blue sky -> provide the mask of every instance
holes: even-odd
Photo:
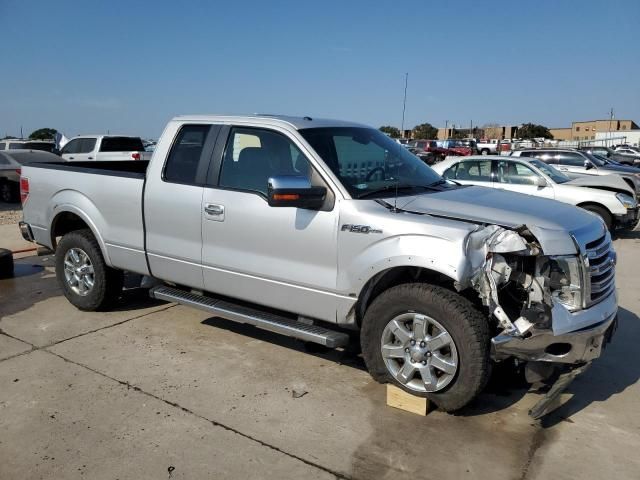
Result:
[[[68,135],[109,131],[156,138],[171,116],[189,113],[284,113],[355,120],[378,126],[385,124],[400,126],[405,71],[410,73],[405,127],[427,121],[437,126],[467,124],[536,122],[552,127],[568,126],[572,120],[604,118],[612,106],[618,118],[640,119],[640,1],[437,1],[242,1],[61,1],[0,0],[0,40],[3,68],[0,77],[0,136],[19,134],[21,124],[26,134],[39,127],[54,127]]]

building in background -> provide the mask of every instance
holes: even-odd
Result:
[[[570,140],[578,141],[591,140],[596,140],[599,134],[605,133],[609,134],[611,131],[611,137],[620,136],[631,130],[638,130],[640,128],[633,120],[627,120],[607,119],[605,120],[600,120],[580,121],[572,123],[571,132],[572,137]]]

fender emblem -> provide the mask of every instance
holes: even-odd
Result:
[[[348,231],[354,233],[360,233],[365,234],[376,233],[381,234],[382,230],[370,227],[371,226],[363,225],[343,224],[340,231]]]

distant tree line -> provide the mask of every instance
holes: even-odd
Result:
[[[517,134],[518,138],[526,139],[541,138],[552,139],[554,138],[548,128],[542,125],[530,123],[524,123],[518,129]],[[429,123],[423,123],[415,126],[412,130],[412,137],[419,139],[437,139],[438,129]],[[500,125],[491,123],[477,129],[475,127],[473,133],[486,138],[501,138],[502,134],[502,128]],[[402,137],[402,132],[396,127],[385,125],[378,129],[392,138],[398,138]],[[462,129],[458,130],[452,129],[451,138],[466,138],[468,135],[468,130]]]

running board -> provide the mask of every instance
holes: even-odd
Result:
[[[310,325],[291,319],[256,309],[209,297],[192,293],[167,286],[157,286],[150,290],[149,295],[155,299],[173,302],[203,310],[217,316],[240,323],[250,324],[258,328],[302,340],[319,344],[331,348],[341,347],[347,345],[349,341],[349,335],[345,333],[331,330],[317,325]]]

